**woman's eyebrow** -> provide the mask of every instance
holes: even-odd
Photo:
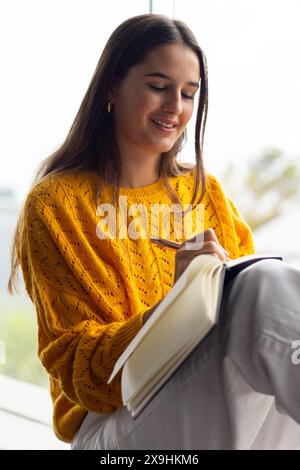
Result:
[[[163,78],[171,80],[173,79],[169,76],[163,73],[159,72],[153,72],[149,73],[143,75],[146,77],[150,76]],[[189,81],[185,83],[196,88],[199,88],[199,82]]]

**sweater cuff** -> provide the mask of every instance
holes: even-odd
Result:
[[[114,336],[115,343],[119,345],[122,352],[136,335],[143,325],[143,316],[145,312],[135,315],[123,324],[118,330]]]

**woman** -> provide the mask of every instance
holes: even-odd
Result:
[[[151,449],[250,448],[266,422],[274,402],[272,395],[279,393],[279,404],[300,423],[300,416],[292,390],[284,383],[284,395],[274,379],[269,344],[276,349],[276,358],[286,369],[279,374],[299,382],[298,369],[288,370],[286,353],[290,351],[290,326],[293,325],[293,339],[300,338],[299,321],[295,327],[295,314],[299,315],[299,272],[279,261],[269,260],[246,269],[226,291],[224,321],[196,350],[135,421],[122,405],[119,374],[108,386],[107,382],[117,359],[193,258],[204,253],[215,255],[222,261],[255,252],[251,230],[214,176],[204,168],[202,154],[208,99],[207,70],[205,56],[192,33],[184,23],[151,13],[130,18],[116,29],[107,42],[91,82],[69,133],[63,145],[44,162],[28,195],[17,227],[9,288],[12,292],[15,271],[20,262],[28,292],[36,308],[38,322],[39,356],[50,377],[50,389],[53,402],[53,427],[58,439],[72,443],[72,449]],[[155,205],[182,208],[181,219],[192,213],[193,228],[198,220],[197,207],[202,207],[201,230],[180,232],[173,216],[169,228],[157,218],[138,226],[132,210],[137,204],[150,213]],[[195,96],[199,88],[199,96],[195,134],[196,165],[192,168],[178,162],[178,155],[185,138],[186,126],[193,113]],[[267,343],[261,348],[258,330],[265,339],[265,321],[278,299],[284,299],[283,307],[287,321],[272,319]],[[178,253],[151,243],[149,237],[157,229],[159,236],[183,243]],[[253,419],[253,406],[244,406],[245,416],[240,416],[238,399],[250,393],[250,386],[255,389],[257,418]],[[288,417],[278,413],[275,418],[299,433],[298,425]],[[205,234],[202,244],[183,244],[197,233]],[[282,274],[289,296],[285,296],[280,280]],[[124,205],[132,208],[124,217]],[[267,316],[261,309],[265,298]],[[281,327],[272,334],[278,320]],[[271,291],[274,283],[278,284],[276,292]],[[102,218],[107,212],[111,218]]]

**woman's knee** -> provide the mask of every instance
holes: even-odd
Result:
[[[245,275],[254,277],[256,279],[260,279],[266,276],[275,276],[284,269],[285,264],[281,260],[275,259],[264,259],[259,261],[252,264],[243,270],[239,275]]]
[[[249,294],[257,298],[263,292],[265,296],[269,290],[274,291],[275,288],[280,286],[285,278],[288,265],[277,259],[264,259],[249,266],[242,271],[237,275],[235,283],[239,286],[239,290],[243,289]]]
[[[256,314],[261,314],[261,310],[266,310],[266,304],[269,308],[270,299],[273,299],[274,289],[280,291],[279,286],[285,274],[283,264],[280,260],[269,259],[262,260],[249,266],[239,273],[234,279],[226,304],[226,314],[224,319],[225,323],[241,325],[254,325],[256,321]]]

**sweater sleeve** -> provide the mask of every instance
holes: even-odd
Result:
[[[246,255],[255,254],[255,249],[254,240],[252,231],[249,225],[233,201],[228,195],[227,192],[218,177],[210,172],[207,171],[207,186],[211,201],[218,216],[219,222],[216,227],[217,231],[218,225],[222,225],[224,247],[225,245],[228,249],[232,248],[231,255],[235,258]],[[226,244],[226,238],[229,244]]]
[[[29,197],[26,204],[19,234],[18,254],[27,291],[36,309],[38,325],[38,355],[43,365],[52,378],[58,381],[63,392],[71,401],[80,405],[87,410],[100,413],[113,411],[122,404],[120,381],[120,372],[108,386],[107,381],[118,358],[143,324],[143,311],[132,316],[122,279],[112,267],[98,257],[100,278],[95,281],[98,290],[93,298],[87,284],[81,281],[88,276],[88,267],[79,268],[80,260],[69,256],[69,252],[72,248],[71,243],[64,239],[65,230],[60,231],[60,222],[63,226],[62,218],[56,214],[49,214],[37,198]],[[104,296],[102,286],[109,287]]]
[[[238,238],[239,250],[239,256],[249,255],[255,253],[255,248],[253,235],[250,227],[239,211],[236,206],[231,199],[232,198],[227,197],[228,202],[231,210],[231,214],[234,222],[235,231]]]

